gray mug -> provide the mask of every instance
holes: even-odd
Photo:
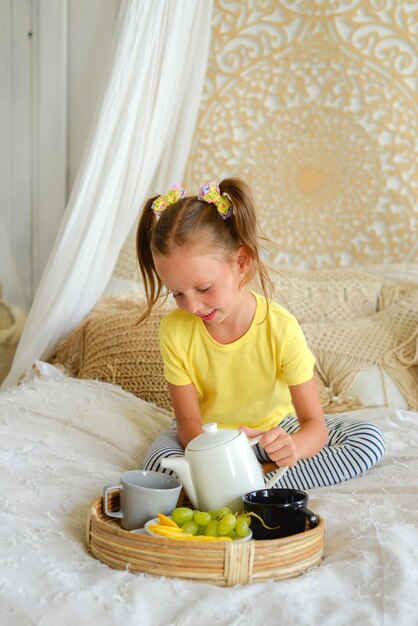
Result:
[[[120,484],[106,485],[103,491],[103,510],[107,516],[121,519],[121,527],[127,530],[142,528],[147,521],[156,517],[158,513],[169,515],[177,504],[182,485],[176,478],[156,471],[140,470],[132,470],[124,472],[121,476]],[[108,506],[108,495],[110,491],[120,491],[120,511],[111,511]]]

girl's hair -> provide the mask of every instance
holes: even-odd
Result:
[[[151,206],[158,196],[151,198],[144,204],[138,225],[136,239],[137,257],[144,284],[147,304],[137,323],[146,321],[160,298],[166,299],[168,295],[155,269],[153,256],[168,255],[177,248],[186,247],[192,248],[198,247],[200,252],[218,250],[228,258],[241,246],[246,246],[252,259],[251,271],[243,279],[242,284],[247,284],[257,275],[268,305],[273,290],[272,283],[265,265],[261,260],[262,240],[268,241],[259,235],[254,202],[250,189],[242,180],[231,178],[219,182],[220,193],[225,195],[231,200],[233,207],[233,216],[223,220],[214,204],[210,204],[196,196],[185,196],[163,210],[158,219]]]

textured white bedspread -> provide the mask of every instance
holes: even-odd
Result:
[[[366,476],[338,486],[310,491],[310,508],[325,518],[327,528],[323,563],[296,579],[228,588],[112,570],[89,555],[85,545],[86,514],[91,501],[101,494],[104,483],[116,483],[122,471],[140,466],[144,451],[157,433],[168,426],[170,418],[165,412],[111,385],[60,377],[35,379],[17,388],[0,393],[0,624],[10,626],[102,625],[145,626],[258,626],[272,624],[337,626],[382,625],[412,626],[417,624],[418,560],[418,414],[384,409],[357,411],[355,415],[375,420],[384,430],[387,440],[386,458]]]

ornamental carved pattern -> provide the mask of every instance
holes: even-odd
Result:
[[[251,185],[256,199],[262,231],[275,243],[267,258],[271,263],[308,269],[385,262],[393,263],[418,259],[418,149],[418,13],[411,2],[400,0],[215,0],[212,44],[203,97],[186,175],[187,189],[196,190],[204,182],[231,176],[240,176]]]

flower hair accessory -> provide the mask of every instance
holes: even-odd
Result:
[[[174,184],[171,188],[165,195],[160,196],[152,203],[151,208],[153,210],[157,217],[160,217],[162,212],[169,206],[175,203],[180,199],[186,197],[186,190],[178,184]]]
[[[233,210],[232,203],[229,197],[225,194],[220,194],[220,189],[215,182],[210,182],[200,188],[199,192],[198,199],[215,205],[218,212],[223,219],[227,219],[233,214]]]

